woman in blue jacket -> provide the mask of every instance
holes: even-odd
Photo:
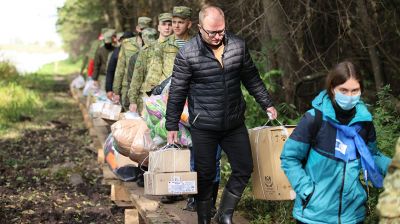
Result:
[[[390,159],[382,154],[377,150],[375,130],[372,121],[372,116],[365,105],[360,99],[363,88],[361,76],[351,62],[344,61],[338,64],[328,74],[326,85],[326,90],[322,91],[312,102],[313,109],[307,111],[285,144],[281,157],[282,168],[296,193],[296,197],[293,214],[298,223],[316,224],[321,223],[362,223],[366,215],[367,190],[361,182],[360,178],[369,181],[376,187],[382,187],[382,180],[390,163]],[[323,119],[318,122],[317,117]],[[317,112],[322,116],[316,116]],[[314,127],[318,123],[318,129]]]

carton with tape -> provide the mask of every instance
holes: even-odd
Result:
[[[253,160],[254,170],[252,178],[253,194],[256,199],[271,200],[293,200],[296,195],[291,186],[286,176],[281,168],[280,154],[282,153],[284,143],[295,128],[295,126],[278,126],[274,127],[268,126],[265,126],[249,129],[249,134]]]
[[[181,172],[190,172],[190,150],[184,149],[186,150],[179,150],[175,148],[171,148],[169,149],[160,150],[154,151],[149,151],[149,163],[148,172],[160,173]]]
[[[122,106],[118,104],[115,104],[107,102],[108,103],[105,103],[102,109],[101,115],[101,119],[102,118],[110,120],[115,120],[113,121],[119,120],[121,109],[122,111]]]

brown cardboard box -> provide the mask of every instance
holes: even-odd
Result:
[[[105,103],[102,109],[101,115],[101,119],[102,118],[115,121],[119,120],[120,113],[122,109],[122,106],[118,104],[109,103]]]
[[[89,109],[89,114],[90,114],[92,118],[100,118],[101,116],[102,110],[104,106],[105,102],[101,101],[97,102],[95,102],[90,104]]]
[[[158,173],[146,172],[144,175],[144,190],[145,194],[150,195],[170,195],[191,194],[197,194],[197,172],[189,172],[167,173]]]
[[[253,194],[256,199],[271,200],[292,200],[295,198],[295,194],[286,176],[281,168],[280,156],[283,148],[284,143],[294,129],[294,126],[284,126],[271,127],[266,126],[254,128],[249,130],[249,134],[251,145],[254,168],[252,179],[253,189]]]
[[[190,150],[184,149],[186,150],[181,150],[173,148],[169,149],[153,151],[150,151],[149,156],[149,163],[148,172],[160,173],[181,172],[190,172]]]

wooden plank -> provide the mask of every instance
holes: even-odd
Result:
[[[111,200],[114,201],[123,201],[130,202],[130,196],[123,185],[120,183],[117,182],[111,185]]]
[[[133,208],[134,209],[126,209],[124,210],[125,218],[125,222],[123,223],[128,224],[139,224],[139,215],[137,209]]]

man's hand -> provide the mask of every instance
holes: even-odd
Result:
[[[107,98],[112,101],[113,101],[113,93],[114,92],[110,91],[108,92],[107,93]]]
[[[114,102],[119,102],[120,100],[120,95],[114,94],[113,99]]]
[[[130,104],[129,109],[130,112],[137,112],[137,104]]]
[[[275,120],[277,118],[278,114],[278,113],[274,107],[272,106],[273,107],[268,107],[266,110],[266,111],[268,115],[270,120]]]
[[[168,131],[167,138],[167,143],[170,144],[178,143],[178,131]]]

